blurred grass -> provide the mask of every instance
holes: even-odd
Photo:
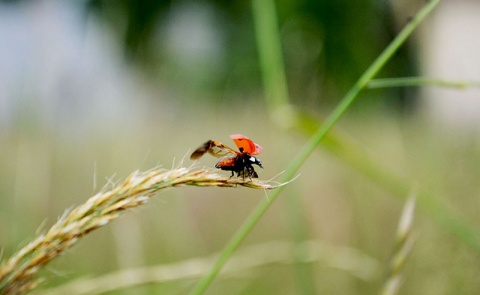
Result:
[[[206,273],[215,257],[197,258],[174,263],[148,267],[141,267],[123,270],[100,277],[88,279],[80,279],[56,288],[48,290],[48,294],[68,294],[72,295],[89,294],[102,294],[110,291],[123,289],[151,283],[166,283],[171,281],[186,280],[197,278]],[[322,263],[333,269],[337,268],[347,272],[361,280],[369,281],[374,279],[380,275],[378,262],[371,258],[353,249],[328,245],[321,241],[307,240],[302,243],[306,253],[304,260],[313,263]],[[258,268],[273,265],[290,265],[294,261],[291,249],[295,246],[287,242],[272,241],[264,243],[248,246],[235,255],[228,267],[222,273],[222,280],[241,279],[244,273],[251,271],[256,272]],[[348,266],[342,262],[346,259],[352,260]]]
[[[455,214],[433,195],[424,189],[421,183],[412,178],[405,176],[406,171],[401,176],[398,171],[392,171],[392,169],[382,166],[381,160],[363,151],[361,147],[357,145],[345,136],[332,132],[326,139],[323,146],[347,163],[349,167],[353,168],[389,192],[394,196],[401,198],[405,198],[413,190],[418,190],[418,201],[420,208],[429,214],[437,223],[457,236],[462,242],[480,252],[480,232],[471,226],[461,217]],[[318,127],[318,121],[310,118],[305,113],[302,126],[304,131],[307,135],[312,134]]]
[[[464,81],[455,81],[440,79],[421,77],[404,77],[400,78],[388,78],[371,80],[368,84],[367,87],[371,89],[384,88],[400,87],[429,86],[435,86],[447,88],[456,88],[461,90],[467,88],[480,87],[480,82],[472,81],[468,82]]]
[[[269,0],[267,1],[252,1],[252,11],[256,32],[256,38],[259,57],[259,63],[262,72],[264,95],[269,117],[272,121],[281,127],[286,128],[291,127],[295,122],[296,115],[290,104],[288,85],[286,78],[283,53],[281,39],[277,17],[276,2]],[[304,205],[301,200],[294,198],[287,198],[287,205],[285,208],[293,237],[295,243],[292,250],[295,258],[296,274],[298,293],[305,294],[316,294],[312,265],[304,259],[308,254],[303,246],[303,241],[309,239],[306,218],[305,220]]]

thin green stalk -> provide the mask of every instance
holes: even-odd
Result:
[[[260,1],[252,0],[252,7],[260,66],[267,107],[270,117],[277,125],[289,127],[293,120],[288,120],[294,113],[289,111],[289,99],[288,88],[283,60],[281,39],[278,27],[276,6],[274,0],[268,0]],[[305,249],[302,245],[308,237],[307,221],[305,216],[304,205],[301,198],[288,198],[287,204],[285,204],[285,210],[293,234],[294,246],[293,250],[295,259],[295,270],[298,290],[297,293],[305,295],[316,294],[315,287],[314,277],[311,263],[305,261],[304,257],[306,256]]]
[[[345,96],[322,125],[317,130],[304,147],[287,168],[283,179],[291,179],[325,136],[346,111],[353,102],[360,92],[367,84],[380,70],[417,27],[424,20],[441,0],[431,0],[423,6],[410,23],[408,23],[400,33],[378,57],[364,73]],[[283,188],[279,188],[257,206],[244,223],[237,231],[221,253],[211,270],[196,286],[191,294],[203,294],[208,287],[237,248],[258,222],[270,206],[278,197]]]
[[[277,18],[274,0],[252,0],[252,8],[255,25],[257,40],[257,45],[259,52],[259,57],[262,73],[266,99],[270,114],[275,113],[278,108],[288,104],[288,95],[281,46],[280,36],[277,25]]]
[[[391,78],[377,79],[369,81],[367,87],[370,89],[384,88],[401,87],[427,86],[435,86],[453,88],[463,89],[473,87],[480,88],[480,81],[453,81],[433,78],[421,77],[402,77],[400,78]]]

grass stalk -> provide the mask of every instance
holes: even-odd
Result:
[[[64,213],[52,227],[46,233],[41,234],[0,265],[0,294],[23,294],[34,288],[42,281],[35,276],[39,270],[55,258],[73,246],[84,236],[90,232],[106,225],[120,216],[123,211],[143,205],[160,190],[171,187],[185,186],[216,187],[229,187],[242,186],[259,189],[273,189],[282,185],[278,183],[274,184],[257,180],[244,180],[240,178],[230,178],[221,176],[208,169],[194,170],[190,168],[179,168],[171,170],[154,169],[146,172],[134,172],[119,185],[115,186],[111,189],[100,192],[90,198],[84,203]]]
[[[424,5],[413,18],[370,66],[348,92],[332,112],[327,118],[324,124],[321,125],[308,141],[301,151],[297,155],[287,168],[283,179],[291,179],[335,124],[343,115],[372,78],[381,70],[386,63],[418,26],[440,2],[440,0],[431,0]],[[237,231],[221,253],[210,271],[195,287],[191,294],[203,294],[208,287],[234,252],[245,238],[255,226],[270,206],[278,197],[282,189],[280,188],[272,193],[267,200],[265,200],[258,205]]]
[[[252,7],[260,66],[267,107],[270,119],[278,126],[283,127],[290,127],[295,122],[294,118],[295,114],[290,106],[288,88],[283,59],[281,39],[281,35],[278,28],[276,5],[274,0],[261,0],[263,1],[252,0]],[[304,261],[303,257],[306,255],[302,244],[308,237],[307,223],[304,207],[301,198],[289,198],[285,208],[295,243],[294,250],[296,259],[295,268],[298,292],[305,295],[312,294],[316,294],[314,278],[312,267],[310,263]]]
[[[285,105],[288,105],[289,100],[283,59],[281,45],[280,34],[278,30],[277,18],[275,4],[275,0],[261,0],[263,1],[252,0],[252,10],[255,23],[257,46],[259,55],[260,67],[262,74],[266,100],[271,115],[274,114]]]
[[[367,86],[370,89],[402,87],[429,86],[433,86],[449,88],[465,89],[470,88],[480,88],[480,81],[454,81],[434,78],[420,77],[402,77],[400,78],[391,78],[375,79],[370,81]]]

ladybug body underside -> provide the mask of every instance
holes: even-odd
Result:
[[[219,160],[215,166],[217,168],[227,171],[232,171],[232,177],[234,176],[234,172],[236,172],[238,176],[253,178],[258,178],[258,175],[253,168],[252,164],[259,165],[257,166],[262,167],[260,160],[253,156],[244,153],[234,156],[230,157],[226,157]]]

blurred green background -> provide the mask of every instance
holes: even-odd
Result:
[[[368,0],[346,1],[275,1],[279,34],[290,105],[305,117],[290,124],[288,114],[273,114],[265,96],[252,3],[248,1],[103,1],[0,1],[0,252],[5,260],[39,232],[51,226],[66,209],[79,204],[98,191],[124,179],[131,171],[160,167],[190,166],[189,153],[206,140],[213,139],[232,146],[229,134],[243,133],[265,148],[260,156],[265,168],[258,171],[260,179],[271,179],[281,173],[303,146],[314,123],[325,117],[373,60],[384,49],[424,1],[384,1]],[[241,247],[277,241],[295,244],[310,239],[329,246],[339,260],[328,259],[334,254],[322,253],[310,263],[272,263],[232,277],[219,277],[206,293],[212,294],[378,294],[388,276],[389,262],[395,247],[395,232],[406,195],[398,195],[385,178],[377,177],[369,165],[378,166],[384,175],[398,179],[407,191],[428,193],[435,201],[419,203],[415,218],[415,248],[407,263],[400,294],[479,294],[479,244],[467,242],[478,238],[468,233],[455,235],[453,220],[442,217],[446,211],[470,229],[479,228],[480,154],[478,103],[458,110],[460,95],[469,95],[474,103],[480,101],[478,90],[433,90],[429,88],[391,88],[365,91],[333,132],[350,148],[320,147],[301,168],[299,177],[288,186]],[[218,253],[257,204],[267,196],[264,192],[243,188],[229,189],[186,187],[162,192],[144,207],[133,210],[109,225],[82,238],[80,243],[40,272],[48,278],[41,288],[50,288],[84,277],[96,277],[127,268],[172,264]],[[455,74],[444,78],[467,80],[477,78],[478,55],[453,54],[453,59],[464,66],[463,71],[446,67],[436,71],[434,65],[443,61],[441,52],[455,42],[432,37],[450,35],[440,26],[448,21],[448,4],[443,4],[387,65],[380,77]],[[182,294],[190,291],[198,279],[182,279],[117,291],[110,294]],[[371,258],[371,264],[357,266],[344,247]],[[441,96],[453,99],[453,107],[435,108],[428,102]],[[204,156],[198,165],[212,167],[217,159]],[[457,7],[480,14],[479,6],[462,4]]]

